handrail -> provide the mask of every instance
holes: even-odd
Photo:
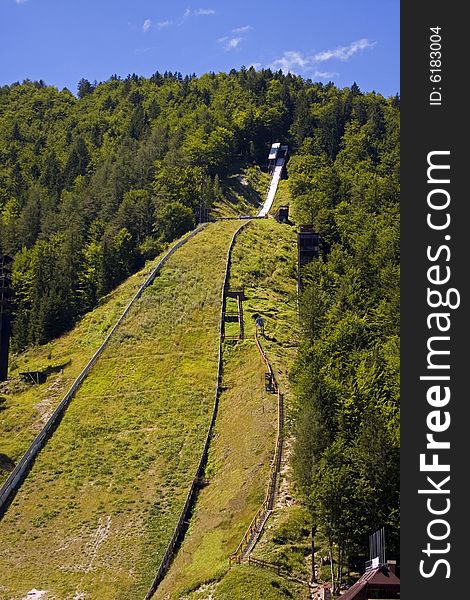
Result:
[[[275,448],[275,452],[271,464],[268,485],[264,501],[253,518],[236,550],[229,557],[229,562],[240,563],[245,557],[247,551],[249,556],[257,541],[266,521],[273,509],[278,483],[278,478],[281,466],[283,446],[284,414],[284,397],[280,390],[271,365],[264,350],[263,350],[256,331],[255,336],[255,342],[262,359],[265,363],[271,376],[275,392],[277,392],[278,402],[278,411],[277,434]]]

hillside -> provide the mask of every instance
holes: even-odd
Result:
[[[293,361],[299,337],[296,313],[295,234],[293,229],[270,220],[252,222],[239,236],[234,248],[230,282],[231,289],[244,288],[246,299],[244,303],[245,341],[235,344],[229,340],[225,341],[223,386],[218,417],[210,452],[207,472],[210,484],[201,491],[187,536],[167,576],[158,590],[155,598],[201,598],[210,591],[218,597],[218,590],[228,586],[224,581],[229,571],[228,557],[236,548],[265,495],[268,477],[268,467],[274,451],[277,413],[277,397],[263,390],[265,368],[254,342],[254,315],[262,314],[265,320],[265,336],[262,342],[273,362],[284,391],[288,390],[287,373]],[[258,588],[268,593],[272,591],[270,578],[258,573]],[[234,591],[230,599],[235,600],[245,598]],[[286,393],[286,401],[291,407],[291,398]]]
[[[172,257],[159,278],[145,293],[114,337],[74,399],[57,431],[41,454],[0,525],[3,598],[21,597],[33,588],[48,590],[59,597],[85,593],[104,599],[138,597],[145,595],[171,533],[197,466],[211,415],[216,381],[220,295],[228,246],[238,223],[231,221],[214,224],[198,235]]]
[[[175,252],[120,325],[79,390],[0,523],[0,598],[22,600],[33,587],[44,591],[44,599],[144,598],[179,522],[189,528],[155,597],[176,600],[244,600],[248,588],[253,599],[306,598],[314,542],[317,575],[338,590],[342,581],[363,568],[369,532],[386,525],[389,553],[399,559],[399,358],[399,99],[362,93],[356,85],[343,90],[290,75],[252,69],[192,77],[157,73],[148,80],[134,75],[93,85],[80,82],[79,98],[38,83],[26,82],[0,88],[0,252],[13,255],[14,315],[13,357],[9,381],[0,386],[1,477],[20,457],[164,252],[202,220],[212,222]],[[278,496],[251,557],[268,563],[229,565],[228,561],[260,507],[267,490],[276,439],[277,401],[265,388],[265,366],[254,342],[256,315],[264,317],[265,333],[259,337],[285,398],[284,446]],[[270,182],[265,163],[270,142],[277,139],[288,143],[291,154],[270,213],[289,205],[289,224],[237,218],[256,215]],[[238,340],[237,322],[225,323],[227,338],[219,348],[221,293],[233,234],[244,223],[231,254],[229,289],[244,291],[245,340]],[[319,258],[297,272],[297,227],[308,224],[320,234]],[[218,409],[204,475],[195,477],[216,400]],[[34,385],[20,379],[20,372],[53,370],[45,383]],[[189,490],[197,490],[190,512],[181,513]],[[320,564],[320,557],[331,556],[334,568]],[[236,312],[236,300],[227,298],[228,311]],[[220,348],[223,368],[217,380]]]

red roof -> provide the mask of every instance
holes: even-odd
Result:
[[[389,570],[385,565],[365,572],[359,580],[341,596],[341,600],[366,600],[369,592],[379,590],[394,592],[400,592],[400,581],[396,575]]]

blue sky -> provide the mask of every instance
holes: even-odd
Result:
[[[80,78],[102,81],[115,73],[124,77],[130,73],[147,76],[158,70],[200,74],[209,71],[219,72],[246,66],[281,68],[323,82],[331,80],[340,87],[350,86],[355,80],[363,91],[374,90],[388,96],[399,92],[399,0],[194,0],[166,0],[0,0],[0,85],[29,78],[75,91]]]

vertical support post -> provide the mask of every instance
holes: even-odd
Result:
[[[244,325],[243,306],[243,302],[242,293],[237,294],[238,309],[239,327],[239,339],[242,340],[244,339]]]
[[[8,376],[9,343],[11,331],[11,299],[12,293],[10,276],[12,259],[8,256],[0,256],[0,381],[5,381]]]
[[[302,275],[302,270],[303,266],[308,264],[313,260],[319,258],[319,234],[315,232],[312,225],[302,225],[298,234],[298,290],[301,291],[303,286]]]

